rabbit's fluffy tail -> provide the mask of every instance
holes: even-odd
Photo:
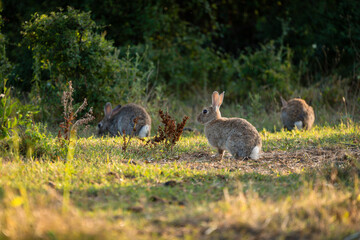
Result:
[[[145,125],[140,129],[139,136],[140,138],[144,138],[148,136],[149,136],[150,133],[149,132],[150,128],[149,125]]]
[[[260,155],[260,149],[262,149],[258,146],[255,146],[252,151],[250,155],[250,158],[255,160],[259,159]]]
[[[300,130],[303,128],[303,122],[302,121],[298,121],[293,124]]]

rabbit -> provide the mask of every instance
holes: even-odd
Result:
[[[301,129],[310,130],[315,120],[315,117],[313,108],[306,103],[303,99],[298,98],[294,98],[288,101],[285,100],[281,97],[280,96],[282,104],[281,113],[281,119],[284,126],[287,130],[291,130],[295,128],[296,126],[299,130]]]
[[[221,159],[225,150],[229,151],[234,158],[239,159],[244,158],[259,159],[261,151],[262,143],[261,137],[255,127],[245,119],[239,118],[228,118],[222,117],[219,109],[223,101],[225,91],[220,95],[216,90],[212,95],[212,105],[203,109],[197,118],[198,122],[205,125],[204,129],[206,137],[211,145],[217,149]]]
[[[127,104],[123,106],[119,105],[112,109],[111,103],[107,102],[104,108],[105,115],[102,121],[98,125],[98,135],[102,136],[103,135],[109,134],[112,136],[116,136],[123,135],[124,130],[126,135],[130,135],[133,133],[134,123],[134,119],[138,118],[134,135],[142,138],[150,136],[151,126],[151,119],[149,115],[143,107],[133,103]]]

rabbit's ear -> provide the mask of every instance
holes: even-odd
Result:
[[[122,106],[121,105],[117,105],[112,111],[111,115],[113,116],[117,114],[120,110]]]
[[[287,105],[287,101],[280,96],[283,107],[286,107]]]
[[[219,94],[217,91],[214,91],[212,95],[212,106],[215,108],[216,107],[218,102]]]
[[[221,93],[218,99],[217,107],[218,106],[220,109],[220,105],[221,106],[223,102],[224,96],[225,91]]]
[[[110,117],[112,113],[112,108],[111,103],[108,102],[108,104],[107,102],[104,108],[105,117],[107,118],[111,118]]]

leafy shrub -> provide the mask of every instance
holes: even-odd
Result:
[[[262,45],[260,49],[254,51],[249,49],[240,55],[239,60],[239,65],[237,66],[238,74],[238,80],[236,81],[229,82],[227,88],[231,93],[239,96],[244,99],[251,93],[256,94],[261,94],[262,100],[266,103],[273,102],[274,98],[278,98],[279,95],[287,96],[291,94],[297,83],[297,77],[296,72],[292,64],[292,51],[288,48],[280,47],[277,49],[274,43],[271,42],[265,45]]]
[[[39,113],[36,106],[23,104],[11,95],[11,89],[7,85],[7,76],[11,67],[5,55],[5,50],[3,47],[0,59],[2,64],[0,67],[1,81],[2,85],[0,89],[2,90],[0,96],[0,152],[2,156],[15,154],[15,157],[19,157],[19,155],[30,157],[35,156],[40,156],[44,154],[48,154],[53,151],[46,136],[39,131],[39,126],[33,123],[32,119],[34,114]],[[1,42],[0,38],[0,44],[2,48]]]
[[[31,123],[26,127],[24,131],[19,134],[20,139],[19,150],[20,155],[30,158],[33,157],[37,158],[42,157],[45,155],[54,158],[56,148],[51,142],[47,136],[41,128],[41,125]]]
[[[105,39],[105,33],[99,34],[95,31],[99,29],[91,18],[89,13],[84,13],[69,7],[66,11],[61,10],[57,12],[52,12],[48,15],[35,13],[29,22],[25,22],[23,34],[24,38],[23,44],[27,45],[33,54],[34,62],[33,68],[34,72],[33,80],[35,84],[32,90],[41,99],[41,103],[44,107],[44,113],[54,113],[54,109],[50,105],[60,106],[59,102],[54,103],[54,99],[58,99],[67,82],[72,81],[75,89],[74,98],[75,102],[80,102],[87,97],[90,106],[102,107],[105,102],[120,98],[124,99],[124,96],[130,92],[139,96],[143,93],[143,89],[140,91],[131,91],[129,90],[141,80],[143,76],[142,72],[138,68],[139,55],[134,63],[130,57],[124,60],[119,59],[120,51],[113,47],[113,43]]]
[[[15,111],[16,102],[11,99],[10,95],[10,91],[11,90],[6,87],[6,79],[4,79],[3,93],[0,96],[0,139],[2,139],[6,137],[11,135],[11,129],[12,129],[17,125],[17,121],[16,117],[13,116]]]
[[[32,116],[37,113],[37,107],[30,105],[22,105],[18,99],[12,97],[10,93],[10,88],[6,87],[7,79],[4,79],[3,86],[3,92],[0,96],[0,139],[8,137],[12,137],[16,128],[20,127],[24,127],[28,125],[31,121]]]
[[[0,96],[0,152],[4,155],[10,155],[15,154],[15,157],[23,156],[32,157],[38,157],[45,154],[50,155],[54,151],[44,133],[41,133],[38,125],[34,124],[32,120],[34,114],[38,113],[37,108],[31,105],[22,105],[19,100],[11,97],[10,93],[10,89],[6,87],[6,78],[4,81],[3,92]]]
[[[226,86],[226,82],[232,81],[236,74],[236,70],[233,65],[236,64],[231,57],[216,50],[206,44],[206,35],[196,34],[195,35],[175,38],[173,42],[165,44],[167,47],[159,48],[154,44],[149,41],[148,49],[148,53],[145,60],[155,63],[157,68],[156,79],[162,84],[166,85],[164,92],[167,96],[174,95],[179,99],[183,100],[193,96],[194,93],[203,95],[207,94],[209,89],[213,89]],[[144,49],[143,45],[137,49]]]
[[[282,46],[277,47],[273,41],[261,46],[260,49],[248,49],[240,54],[238,58],[217,51],[211,46],[206,47],[206,36],[201,34],[197,37],[178,38],[166,48],[162,49],[155,49],[150,45],[149,55],[147,57],[152,61],[157,63],[158,69],[158,76],[168,87],[164,90],[169,94],[175,94],[181,100],[187,99],[195,93],[200,93],[200,95],[205,95],[215,89],[224,89],[227,93],[227,98],[231,101],[241,100],[242,101],[249,99],[250,94],[259,94],[261,97],[261,101],[267,105],[280,95],[287,96],[291,95],[298,84],[299,75],[296,68],[292,65],[292,52],[290,48]]]
[[[55,160],[59,159],[64,160],[67,154],[67,148],[65,147],[52,136],[52,134],[47,131],[45,126],[31,122],[26,126],[19,126],[12,132],[12,136],[0,140],[0,154],[4,157],[8,157],[11,159],[16,159],[20,157],[26,159],[34,158],[35,159],[44,159]]]

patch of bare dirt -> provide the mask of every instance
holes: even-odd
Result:
[[[220,169],[229,169],[229,171],[256,172],[264,174],[291,172],[299,173],[302,169],[315,168],[313,169],[319,168],[325,164],[341,162],[346,161],[351,158],[360,159],[360,148],[308,148],[304,149],[291,151],[281,151],[277,150],[275,151],[263,152],[261,158],[257,160],[247,159],[249,160],[239,160],[233,159],[229,153],[226,152],[222,160],[218,156],[214,156],[207,152],[186,153],[179,156],[175,159],[165,161],[161,164],[165,164],[171,161],[178,161],[190,168],[199,170]]]

